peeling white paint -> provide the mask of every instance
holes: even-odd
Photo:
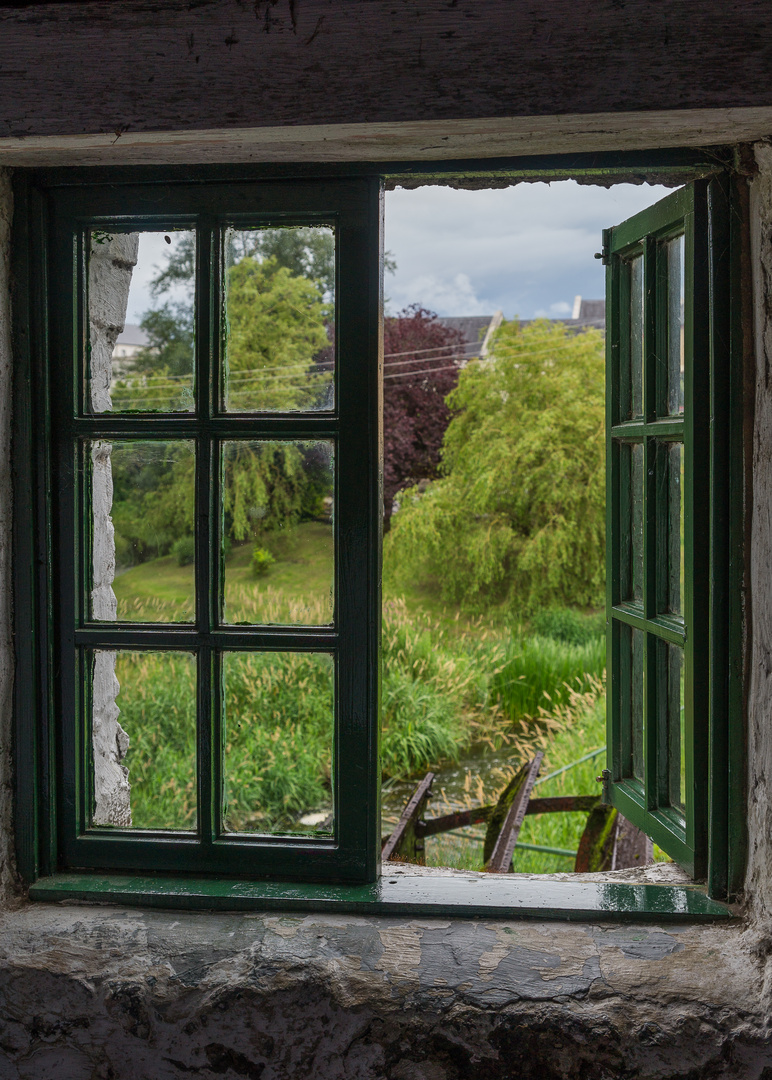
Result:
[[[138,233],[109,235],[102,233],[100,243],[92,239],[88,273],[88,308],[90,343],[90,399],[93,413],[109,412],[112,408],[110,393],[113,351],[118,336],[124,329],[132,272],[137,261],[139,240]],[[120,710],[116,702],[120,687],[115,674],[115,653],[99,649],[94,653],[92,695],[94,778],[94,825],[131,826],[130,784],[128,770],[122,763],[129,748],[129,736],[119,723]],[[113,494],[111,444],[100,440],[92,445],[93,582],[91,593],[92,617],[97,620],[112,621],[116,619],[117,604],[112,586],[115,574],[114,526],[111,517]]]

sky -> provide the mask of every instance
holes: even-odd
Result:
[[[503,189],[470,191],[433,187],[386,192],[385,246],[397,263],[396,273],[386,275],[387,312],[394,313],[415,302],[442,316],[489,315],[500,309],[506,318],[569,317],[576,294],[593,300],[604,296],[604,269],[593,253],[600,250],[602,229],[622,221],[665,196],[669,189],[646,185],[617,185],[609,189],[565,182],[522,184]],[[141,235],[139,261],[133,275],[126,322],[137,323],[153,302],[148,285],[170,249],[161,233]]]
[[[665,196],[670,189],[645,185],[617,185],[609,189],[565,182],[524,184],[504,189],[468,191],[434,187],[386,192],[385,245],[397,262],[397,273],[386,275],[384,286],[390,314],[416,301],[441,316],[488,315],[502,309],[505,318],[570,317],[575,295],[594,300],[604,297],[604,267],[593,255],[600,250],[602,229],[622,221]]]

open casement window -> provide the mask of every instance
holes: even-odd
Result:
[[[719,182],[697,181],[603,234],[607,270],[607,593],[609,682],[607,799],[695,877],[710,876],[712,888],[720,893],[727,881],[727,635],[727,549],[723,541],[727,519],[726,424],[729,409],[728,220],[726,190]]]
[[[378,735],[380,648],[382,190],[396,174],[370,164],[352,169],[282,166],[17,171],[14,201],[14,390],[15,788],[18,865],[34,899],[95,898],[167,906],[509,916],[710,918],[727,913],[698,889],[609,882],[523,881],[506,876],[379,875],[381,846]],[[742,403],[737,323],[741,218],[730,172],[690,151],[660,161],[671,177],[709,176],[607,233],[609,498],[609,800],[721,898],[735,894],[743,874],[742,737],[742,681],[737,580],[742,580],[742,506],[727,497],[742,481]],[[283,529],[295,539],[302,527],[314,543],[307,585],[270,590],[271,545]],[[176,259],[144,341],[125,332],[154,301],[148,287],[171,251]],[[553,174],[527,160],[500,175],[567,179],[574,158]],[[292,799],[312,774],[316,796]],[[593,156],[586,167],[603,181],[607,174]]]
[[[380,837],[377,723],[380,596],[379,418],[380,182],[363,180],[61,187],[52,194],[50,209],[51,522],[54,563],[55,746],[56,867],[238,874],[289,880],[368,882],[376,878]],[[151,338],[143,366],[114,350],[139,252],[165,243],[180,255],[178,270],[192,316],[186,337],[162,363]],[[266,513],[274,530],[290,529],[301,513],[314,522],[318,575],[294,607],[270,602],[270,590],[238,592],[249,566],[238,576],[226,559],[232,541],[248,557]],[[122,604],[115,569],[138,534],[127,519],[133,511],[151,526],[164,500],[165,551],[181,542],[185,571],[168,555],[168,575],[188,574],[187,597],[169,601],[162,577],[150,585],[143,604]],[[315,814],[292,813],[291,794],[267,813],[268,782],[250,756],[261,738],[263,768],[316,740],[316,756],[329,773],[329,788]],[[325,284],[290,275],[260,254],[264,230],[301,230],[326,245],[329,266]],[[157,794],[139,806],[137,792],[144,781]],[[171,810],[164,797],[172,789],[186,793]],[[285,774],[300,776],[303,762],[285,761]],[[307,724],[302,711],[312,696],[316,715]]]

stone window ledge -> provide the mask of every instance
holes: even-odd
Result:
[[[459,1080],[466,1077],[737,1076],[756,1078],[771,1059],[763,1000],[762,962],[751,953],[739,924],[656,925],[314,914],[152,911],[114,906],[34,903],[0,915],[0,983],[1,987],[0,1075],[10,1077],[124,1078],[241,1077],[324,1077],[359,1080]]]

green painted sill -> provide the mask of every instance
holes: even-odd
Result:
[[[249,911],[270,910],[289,912],[335,912],[377,915],[443,916],[524,919],[598,920],[676,922],[704,922],[737,917],[732,908],[711,899],[697,886],[650,884],[516,880],[504,875],[457,876],[385,875],[377,883],[362,885],[284,883],[217,878],[71,873],[41,879],[30,887],[30,899],[42,901],[88,901],[147,907]]]

